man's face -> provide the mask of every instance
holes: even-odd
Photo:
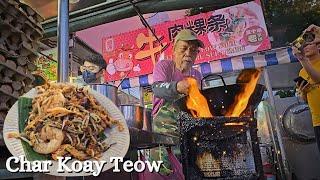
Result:
[[[304,48],[304,50],[303,48],[306,57],[311,57],[319,54],[319,48],[320,44],[316,45],[318,44],[312,43],[314,44],[307,44]]]
[[[176,42],[174,49],[174,54],[173,52],[175,62],[177,67],[180,67],[180,70],[187,70],[191,68],[196,58],[199,51],[197,42],[195,41],[185,41],[179,40],[181,41]]]
[[[80,67],[80,71],[83,72],[86,70],[91,72],[94,73],[98,73],[100,69],[100,68],[99,66],[88,61],[85,61],[83,65],[83,66]]]

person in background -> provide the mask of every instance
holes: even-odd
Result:
[[[153,130],[156,132],[174,136],[179,136],[178,126],[176,118],[177,114],[171,106],[174,101],[184,95],[188,95],[190,84],[184,79],[187,77],[193,76],[200,83],[202,77],[200,72],[193,68],[194,63],[199,52],[199,47],[204,48],[203,42],[198,39],[195,33],[188,29],[184,29],[179,32],[174,39],[173,50],[173,60],[162,60],[157,63],[153,71],[153,78],[154,82],[152,88],[154,94],[153,99],[153,107],[152,111],[153,123]],[[170,164],[164,155],[158,155],[163,157],[164,166],[161,170],[165,169],[166,170],[170,169]],[[166,174],[170,173],[170,171],[162,171],[162,173]],[[175,154],[179,154],[179,152],[176,148]]]
[[[293,52],[296,57],[299,61],[303,68],[300,71],[298,75],[307,81],[307,83],[297,82],[296,86],[297,86],[298,95],[302,97],[308,104],[310,108],[316,140],[318,147],[320,153],[320,27],[315,25],[311,25],[305,30],[304,30],[303,34],[311,32],[314,36],[314,39],[310,42],[305,43],[300,50],[293,46]]]
[[[106,63],[102,56],[100,55],[93,55],[86,58],[83,65],[79,67],[82,74],[76,78],[75,83],[82,85],[85,85],[95,83],[102,83],[104,82],[103,75],[106,67]]]

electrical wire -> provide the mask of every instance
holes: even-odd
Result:
[[[148,17],[144,19],[149,19],[157,15],[159,12],[156,12],[156,13],[152,15],[149,17]]]

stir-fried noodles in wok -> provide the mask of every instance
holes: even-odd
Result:
[[[33,148],[37,152],[41,154],[50,154],[55,161],[60,156],[71,156],[77,159],[82,160],[101,157],[103,152],[107,150],[110,146],[110,144],[105,144],[101,136],[106,128],[110,128],[115,125],[118,126],[119,131],[123,130],[122,124],[118,121],[110,118],[107,112],[96,100],[93,95],[89,94],[87,90],[68,84],[52,83],[37,87],[37,95],[32,102],[32,110],[29,117],[23,134],[20,135],[20,138],[28,142]]]

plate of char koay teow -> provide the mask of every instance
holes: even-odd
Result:
[[[68,172],[62,173],[57,171],[61,157],[71,157],[72,159],[68,161],[67,166],[72,166],[73,161],[79,161],[83,162],[92,161],[106,161],[102,171],[106,171],[115,165],[109,161],[111,157],[124,157],[129,147],[130,139],[129,131],[123,115],[116,105],[109,99],[101,94],[89,88],[79,87],[71,84],[63,83],[48,83],[34,88],[20,98],[10,109],[4,123],[3,132],[5,143],[12,155],[18,157],[22,155],[29,161],[44,161],[51,160],[52,164],[49,168],[48,174],[60,176],[77,176],[92,175],[92,173],[80,172]]]

